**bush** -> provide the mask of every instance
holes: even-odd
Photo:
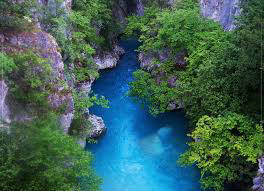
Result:
[[[35,53],[28,51],[23,53],[18,53],[11,55],[12,59],[14,64],[12,74],[8,75],[8,81],[10,89],[14,98],[22,103],[27,104],[32,104],[37,107],[41,109],[48,107],[47,98],[51,91],[52,83],[51,66],[48,60],[41,58]]]
[[[262,150],[264,141],[263,134],[263,129],[260,125],[255,125],[253,121],[241,115],[233,113],[229,113],[222,117],[212,118],[214,117],[203,116],[198,122],[194,131],[189,136],[193,138],[195,141],[189,143],[190,149],[182,155],[179,161],[183,164],[188,165],[196,164],[201,170],[201,184],[204,189],[212,188],[217,191],[221,191],[224,190],[224,184],[239,181],[247,182],[249,185],[252,180],[251,176],[255,174],[255,168],[258,157],[262,154]]]
[[[1,0],[0,3],[0,32],[1,30],[20,31],[31,31],[35,24],[33,20],[31,19],[32,17],[32,10],[36,9],[37,5],[35,0],[26,0],[22,2],[18,3],[15,3],[10,0]]]
[[[17,66],[15,64],[13,59],[4,53],[0,52],[0,61],[2,69],[1,68],[0,75],[0,79],[4,79],[8,77],[9,74],[17,68]]]
[[[3,131],[0,132],[0,155],[1,153],[0,162],[0,189],[3,191],[18,191],[22,190],[31,191],[64,191],[81,190],[94,191],[98,191],[101,181],[95,174],[91,166],[93,158],[90,152],[84,151],[80,146],[76,144],[76,140],[62,133],[58,128],[56,117],[52,115],[50,116],[45,116],[47,119],[38,119],[27,124],[13,124],[11,128],[11,133],[9,134]]]

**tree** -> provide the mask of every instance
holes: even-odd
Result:
[[[179,160],[181,164],[188,165],[196,164],[201,170],[201,184],[204,189],[212,188],[217,191],[222,191],[225,183],[229,183],[237,181],[252,181],[251,176],[254,175],[254,166],[257,162],[258,157],[262,154],[262,150],[264,141],[263,134],[263,127],[256,125],[250,119],[241,115],[233,113],[229,113],[224,116],[215,117],[203,116],[198,122],[194,131],[189,136],[196,140],[189,143],[190,148],[181,156]]]
[[[101,180],[95,174],[91,166],[93,157],[92,157],[91,153],[85,151],[78,145],[77,145],[75,140],[67,135],[64,135],[58,128],[57,119],[53,116],[49,116],[44,119],[38,119],[32,122],[25,124],[13,124],[9,133],[1,130],[0,143],[0,190],[5,191],[19,191],[23,190],[28,191],[64,191],[81,190],[79,189],[90,191],[98,191]]]

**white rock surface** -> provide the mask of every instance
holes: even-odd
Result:
[[[112,68],[116,66],[121,55],[125,53],[124,49],[117,45],[115,45],[113,51],[111,52],[105,52],[100,55],[96,55],[94,58],[94,61],[95,63],[98,67],[100,69]]]
[[[9,123],[11,122],[10,115],[10,111],[7,104],[7,97],[8,89],[7,85],[6,85],[4,80],[1,80],[0,83],[0,120],[5,123]]]
[[[89,135],[90,138],[97,138],[101,137],[105,133],[107,129],[102,118],[95,115],[89,115],[88,121],[89,120],[92,124],[92,129],[90,134]]]

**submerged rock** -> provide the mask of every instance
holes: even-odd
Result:
[[[143,152],[147,154],[154,155],[159,155],[163,153],[165,148],[164,147],[160,138],[158,135],[159,134],[153,133],[155,134],[148,135],[140,140],[140,146]]]

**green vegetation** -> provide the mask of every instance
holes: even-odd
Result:
[[[9,74],[14,70],[16,69],[16,64],[15,64],[13,59],[4,53],[0,52],[0,63],[2,63],[2,68],[0,72],[0,76],[1,80],[3,78],[7,78],[8,74]]]
[[[91,166],[92,158],[91,153],[84,151],[76,143],[75,137],[85,136],[91,125],[84,115],[85,111],[94,104],[98,104],[107,107],[109,102],[102,97],[86,95],[65,87],[66,95],[70,90],[74,99],[74,114],[73,127],[70,133],[75,136],[69,137],[59,130],[58,115],[65,112],[64,105],[54,111],[48,102],[48,96],[56,91],[57,86],[61,87],[65,82],[52,75],[52,70],[50,60],[41,58],[37,51],[24,48],[20,51],[0,52],[0,61],[3,66],[0,79],[4,79],[9,89],[9,98],[30,107],[34,120],[12,124],[8,132],[1,131],[0,146],[1,161],[0,170],[0,190],[6,191],[15,190],[37,191],[44,190],[64,191],[69,190],[81,190],[98,191],[101,181],[95,174]],[[74,73],[76,84],[99,77],[97,68],[91,59],[96,50],[109,49],[117,29],[115,21],[111,17],[111,9],[112,3],[108,1],[90,0],[83,0],[73,1],[72,11],[68,12],[62,6],[63,0],[56,0],[52,9],[31,0],[26,0],[20,3],[13,3],[8,0],[0,0],[0,32],[36,32],[40,30],[36,25],[36,16],[41,25],[42,29],[54,36],[59,45],[67,71]],[[68,69],[67,64],[74,64],[73,70]]]
[[[21,103],[25,104],[30,104],[41,109],[42,110],[48,107],[47,98],[52,90],[52,86],[55,82],[51,78],[51,66],[48,60],[40,58],[37,54],[30,51],[25,52],[6,55],[5,53],[0,53],[0,60],[3,65],[3,69],[2,76],[7,82],[13,97]]]
[[[134,71],[133,75],[136,80],[136,81],[130,83],[131,87],[133,88],[131,92],[129,92],[129,94],[134,100],[142,103],[143,104],[151,104],[150,111],[151,114],[156,115],[162,112],[164,112],[168,110],[168,104],[175,101],[176,100],[178,100],[177,96],[176,91],[178,91],[177,89],[173,89],[169,87],[167,82],[164,81],[158,84],[157,84],[155,79],[149,73],[142,70],[139,70],[135,72]]]
[[[180,160],[182,164],[190,165],[195,163],[202,170],[201,175],[201,182],[204,189],[210,188],[214,188],[215,191],[223,190],[224,184],[227,181],[231,182],[236,181],[243,181],[251,184],[253,173],[255,169],[253,164],[257,163],[256,159],[263,151],[263,143],[264,139],[263,134],[263,128],[258,125],[255,125],[249,118],[237,114],[231,113],[223,116],[215,118],[204,116],[199,120],[194,131],[189,136],[197,141],[189,143],[190,149],[181,156]]]
[[[20,3],[15,3],[17,4],[12,3],[11,0],[0,0],[0,30],[19,31],[29,31],[33,28],[35,23],[34,22],[31,18],[33,13],[29,10],[31,10],[37,7],[36,5],[36,1],[34,0],[27,0]]]
[[[57,5],[52,14],[48,9],[44,10],[42,22],[47,27],[47,31],[55,37],[61,49],[62,54],[65,59],[66,63],[74,63],[74,73],[76,78],[76,82],[79,83],[100,76],[97,72],[97,67],[93,62],[92,57],[96,51],[99,51],[111,49],[112,43],[119,28],[117,24],[113,18],[111,9],[113,5],[111,1],[103,0],[105,1],[93,0],[83,0],[73,1],[72,10],[68,14],[61,6],[62,2],[58,0],[56,2]]]
[[[189,145],[189,150],[181,156],[180,161],[183,165],[189,165],[196,164],[201,170],[202,174],[201,179],[202,187],[222,191],[225,184],[241,181],[248,183],[256,173],[257,159],[263,152],[263,128],[259,123],[260,119],[259,102],[260,83],[259,76],[260,70],[261,50],[261,23],[263,23],[264,5],[261,0],[246,0],[242,2],[243,12],[237,20],[237,28],[233,31],[224,31],[219,24],[200,16],[198,2],[194,0],[178,0],[173,8],[168,8],[163,0],[152,1],[146,0],[147,7],[143,17],[132,16],[128,18],[127,35],[136,35],[143,44],[139,49],[145,54],[153,56],[153,68],[149,71],[138,70],[134,73],[135,81],[130,84],[132,88],[129,94],[141,103],[149,105],[150,112],[155,115],[168,111],[171,103],[183,103],[185,112],[191,122],[192,132],[189,136],[194,139]],[[0,79],[4,79],[7,83],[13,98],[21,103],[38,108],[37,114],[38,118],[30,122],[11,125],[10,132],[0,131],[0,163],[0,190],[6,191],[13,190],[39,191],[49,190],[60,191],[81,190],[98,191],[101,181],[94,173],[91,167],[92,155],[88,152],[83,152],[74,139],[60,132],[57,122],[58,117],[51,114],[47,98],[53,91],[55,81],[51,74],[51,67],[49,60],[43,59],[33,50],[24,50],[23,52],[7,53],[0,52],[0,62],[3,66]],[[60,47],[67,71],[74,73],[76,85],[98,77],[97,67],[91,59],[94,54],[111,48],[119,28],[118,24],[112,16],[112,11],[115,1],[101,0],[79,0],[73,1],[72,12],[66,12],[62,6],[62,0],[56,0],[52,11],[38,5],[35,0],[26,0],[20,3],[13,3],[9,0],[0,0],[0,31],[30,32],[39,30],[36,26],[35,13],[39,13],[38,18],[46,32],[51,33],[56,39]],[[91,125],[84,116],[85,110],[95,104],[107,107],[108,103],[104,98],[95,96],[89,97],[81,93],[72,91],[75,105],[71,134],[77,136],[84,136],[86,129]],[[184,54],[184,64],[178,64],[179,52]],[[169,57],[163,61],[159,58],[161,52],[166,52]],[[169,84],[172,78],[176,79],[175,85]],[[75,67],[68,67],[71,63]],[[82,182],[86,185],[83,189]]]
[[[201,183],[203,188],[211,188],[218,191],[223,190],[224,184],[238,182],[236,181],[250,182],[254,175],[258,157],[263,153],[263,128],[257,124],[260,122],[260,86],[264,84],[260,84],[259,70],[261,57],[261,25],[264,21],[262,16],[264,8],[261,0],[243,1],[243,11],[237,22],[237,28],[233,31],[225,31],[216,23],[201,17],[196,1],[184,0],[176,3],[175,7],[161,10],[154,6],[147,8],[143,17],[132,16],[128,18],[129,23],[126,31],[127,35],[136,34],[143,45],[138,49],[145,54],[153,56],[152,67],[149,71],[139,70],[134,73],[135,81],[130,84],[132,88],[129,94],[137,101],[148,104],[149,109],[152,114],[158,114],[168,111],[170,103],[179,103],[183,102],[186,115],[190,119],[192,128],[196,127],[190,136],[196,140],[190,143],[190,148],[181,158],[180,162],[189,165],[196,164],[202,171]],[[186,65],[179,65],[179,52],[184,52]],[[168,54],[168,59],[164,60],[159,59],[159,54],[165,50]],[[172,88],[169,81],[172,77],[177,79]]]
[[[91,166],[92,160],[92,155],[88,152],[84,152],[80,146],[76,144],[76,140],[68,136],[62,134],[58,126],[56,117],[52,115],[48,115],[26,124],[13,124],[10,130],[11,134],[4,131],[0,131],[0,164],[0,189],[3,191],[19,191],[23,190],[28,191],[70,191],[74,190],[79,191],[81,190],[98,191],[101,181],[95,174]],[[85,183],[85,187],[81,186]]]
[[[89,96],[86,94],[82,92],[78,92],[74,91],[73,93],[74,105],[74,118],[72,122],[71,127],[69,130],[70,131],[69,133],[73,136],[82,138],[87,137],[87,135],[91,129],[91,123],[87,118],[86,110],[94,105],[94,104],[99,105],[105,108],[109,108],[109,101],[104,98],[103,96],[99,97],[95,95],[93,96]]]

